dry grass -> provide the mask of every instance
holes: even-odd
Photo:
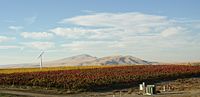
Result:
[[[116,65],[111,65],[113,66],[72,66],[58,67],[45,67],[41,69],[39,68],[12,68],[4,69],[0,69],[0,73],[8,74],[11,73],[15,73],[28,72],[32,72],[47,71],[51,71],[64,70],[68,70],[83,69],[88,69],[97,68],[101,68],[114,67],[115,66],[116,68]]]

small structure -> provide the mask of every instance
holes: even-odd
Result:
[[[145,86],[146,88],[145,83],[144,81],[142,84],[139,84],[139,89],[140,93],[145,94]]]
[[[165,93],[166,89],[165,84],[163,87],[163,90]]]
[[[143,85],[144,84],[139,84],[139,90],[142,91],[144,90]]]
[[[148,95],[151,95],[156,94],[156,89],[155,85],[147,85],[146,88],[145,92],[147,92],[144,94]]]
[[[162,91],[164,92],[168,91],[172,91],[173,89],[173,87],[172,86],[168,84],[169,85],[163,85]]]
[[[145,85],[144,81],[142,84],[139,84],[139,90],[141,94],[146,95],[151,95],[156,94],[156,86],[154,85]]]

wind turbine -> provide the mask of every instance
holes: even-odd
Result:
[[[43,50],[38,57],[37,59],[41,58],[40,59],[40,69],[42,69],[43,61],[42,59],[44,52]]]

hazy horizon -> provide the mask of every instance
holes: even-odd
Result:
[[[185,61],[165,61],[153,60],[143,59],[140,57],[138,57],[130,55],[121,55],[117,54],[113,55],[101,56],[97,56],[86,54],[78,54],[80,55],[75,55],[59,58],[58,58],[50,60],[44,60],[45,58],[45,56],[43,57],[43,62],[46,62],[44,63],[48,62],[52,62],[65,59],[67,58],[76,57],[84,55],[88,55],[93,57],[100,58],[108,57],[123,56],[121,57],[130,56],[134,57],[147,61],[152,62],[165,63],[169,63],[173,64],[174,62],[174,64],[179,63],[185,63],[196,62],[200,62],[199,60],[195,60]],[[13,65],[28,64],[28,65],[33,64],[39,64],[40,60],[39,59],[35,59],[30,62],[16,63],[10,63],[4,64],[0,64],[0,66]]]
[[[2,0],[0,3],[0,49],[0,64],[14,64],[38,62],[37,57],[41,51],[45,51],[45,56],[44,60],[47,61],[83,54],[87,54],[99,57],[117,55],[129,55],[140,58],[145,60],[163,62],[185,62],[200,61],[200,57],[199,53],[200,49],[200,9],[200,1],[194,0],[169,0],[165,1],[157,0],[152,1],[142,0],[121,0],[117,1],[113,0],[108,1],[104,0],[95,1],[85,0],[84,1],[78,0],[41,0],[43,1],[35,0],[22,0],[18,1],[8,0]]]

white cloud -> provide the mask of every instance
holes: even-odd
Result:
[[[119,39],[124,37],[137,36],[138,36],[159,35],[162,31],[166,29],[170,26],[177,26],[176,21],[172,19],[170,19],[164,16],[152,15],[135,12],[130,12],[126,13],[93,13],[86,15],[80,16],[76,16],[71,18],[67,18],[62,20],[61,23],[70,23],[74,24],[78,26],[82,26],[82,28],[76,28],[78,27],[70,28],[63,28],[59,27],[51,30],[53,32],[57,34],[57,35],[78,38],[86,37],[88,39]]]
[[[161,36],[166,37],[172,36],[180,33],[183,33],[185,29],[181,27],[170,27],[165,29],[161,32]]]
[[[195,23],[191,26],[193,26],[197,29],[200,29],[200,23]]]
[[[78,51],[91,51],[100,50],[104,51],[105,49],[109,48],[110,45],[115,44],[118,42],[116,41],[73,41],[72,43],[62,44],[61,47],[71,50]]]
[[[19,31],[20,30],[24,28],[21,26],[9,26],[8,28],[15,31]]]
[[[165,25],[169,23],[170,21],[164,16],[151,15],[140,13],[134,12],[131,12],[127,13],[97,13],[86,15],[73,17],[71,18],[64,19],[60,22],[65,23],[70,23],[82,26],[103,27],[113,27],[124,28],[131,27],[135,28],[140,27],[151,27]]]
[[[58,28],[51,29],[50,32],[52,32],[57,35],[60,36],[73,39],[82,39],[97,40],[111,40],[116,39],[122,36],[119,36],[124,33],[124,31],[120,29],[114,28],[99,28],[93,29],[95,28],[91,29],[93,28],[88,29],[90,28],[79,28],[81,27],[68,28],[56,27]]]
[[[69,37],[73,37],[74,38],[79,36],[84,35],[88,33],[94,32],[94,30],[89,30],[81,28],[64,28],[59,27],[55,28],[50,30],[50,31],[56,34],[56,35]]]
[[[62,44],[61,47],[63,47],[67,49],[76,50],[81,50],[87,47],[88,46],[81,44],[83,43],[76,42],[72,42],[74,43],[66,44]]]
[[[63,28],[59,27],[52,30],[51,31],[61,36],[66,36],[71,37],[82,38],[84,37],[88,39],[108,39],[119,40],[125,37],[146,36],[150,36],[148,37],[155,36],[166,37],[175,36],[181,33],[186,33],[187,28],[183,27],[181,27],[185,25],[180,23],[180,20],[171,19],[165,16],[153,15],[146,14],[135,12],[129,12],[125,13],[91,13],[87,15],[77,16],[71,18],[67,18],[62,20],[61,23],[69,23],[77,25],[82,27],[81,29],[76,27],[72,28]],[[183,37],[180,38],[184,38],[184,35]]]
[[[95,13],[95,11],[89,10],[81,10],[81,12],[88,13]],[[61,23],[62,23],[62,22],[61,21]]]
[[[5,46],[0,46],[0,49],[21,49],[21,47],[20,46],[8,45],[3,45]]]
[[[53,48],[55,45],[53,42],[42,42],[39,41],[35,42],[31,42],[21,43],[21,44],[26,46],[27,47],[35,49],[44,50]]]
[[[15,38],[13,37],[1,36],[0,37],[0,42],[5,42],[15,40]]]
[[[53,37],[53,34],[52,33],[44,32],[22,32],[21,35],[22,37],[27,38],[38,39],[51,38]]]

